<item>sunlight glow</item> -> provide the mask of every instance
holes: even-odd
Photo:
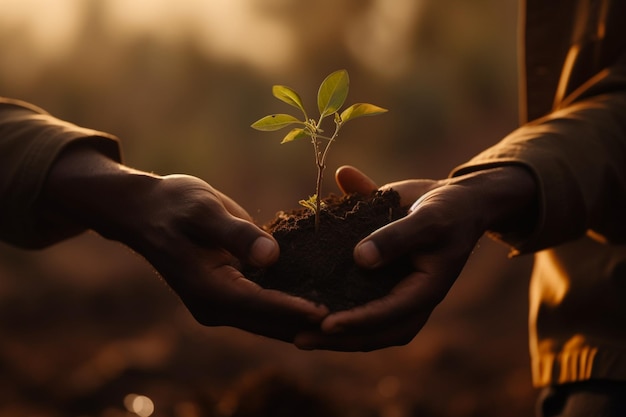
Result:
[[[369,68],[384,76],[395,76],[410,69],[412,53],[411,35],[416,19],[416,15],[420,12],[423,2],[419,1],[400,1],[392,2],[385,0],[374,0],[364,17],[355,21],[348,29],[346,39],[347,44],[353,54]]]
[[[82,22],[81,18],[83,13],[84,2],[80,0],[58,0],[54,3],[43,0],[22,0],[18,1],[8,0],[0,0],[0,26],[3,32],[15,32],[18,36],[26,38],[40,47],[38,53],[44,57],[62,53],[71,47]]]
[[[166,0],[110,0],[99,2],[89,2],[82,0],[56,0],[52,3],[46,0],[0,0],[0,32],[7,37],[20,37],[20,44],[32,44],[36,51],[34,58],[39,62],[53,58],[63,58],[65,52],[71,49],[80,35],[86,18],[96,18],[106,31],[106,36],[117,41],[129,40],[137,36],[147,36],[165,42],[193,41],[204,51],[223,60],[241,63],[262,71],[271,71],[286,66],[294,54],[295,44],[288,27],[269,13],[262,13],[266,0],[243,0],[234,2],[227,0],[188,0],[177,2]],[[33,61],[16,47],[15,53],[21,54],[13,62]],[[89,11],[97,16],[88,16]],[[7,47],[2,53],[7,56]]]
[[[201,0],[188,0],[181,2],[172,2],[168,0],[135,0],[131,2],[124,0],[110,0],[106,3],[108,16],[121,35],[145,32],[167,41],[175,41],[187,37],[195,40],[200,47],[210,53],[218,56],[222,59],[241,62],[262,70],[271,70],[285,65],[293,54],[294,47],[292,37],[284,25],[269,14],[258,13],[263,2],[258,0],[244,0],[233,2],[229,0],[213,0],[209,2]]]
[[[313,25],[299,25],[297,21],[308,18],[301,13],[311,12],[310,16],[325,16],[319,5],[306,8],[294,8],[290,0],[187,0],[176,2],[165,0],[108,0],[104,1],[58,0],[51,2],[44,0],[0,0],[0,33],[6,38],[18,38],[16,45],[4,45],[3,55],[14,55],[12,62],[30,62],[35,67],[38,62],[64,59],[92,24],[98,25],[94,33],[108,40],[113,45],[144,37],[175,45],[190,41],[209,56],[224,61],[247,66],[268,75],[286,70],[302,52],[302,40],[310,36],[323,36],[325,20]],[[422,11],[423,2],[406,0],[391,2],[384,0],[373,0],[369,6],[331,23],[342,27],[338,29],[341,38],[336,41],[346,45],[349,53],[366,67],[382,76],[393,77],[411,70],[413,58],[412,31],[418,14]],[[20,45],[32,45],[30,56]],[[310,31],[304,37],[293,31]],[[342,9],[342,13],[350,13],[349,9]]]

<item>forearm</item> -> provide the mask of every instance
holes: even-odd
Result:
[[[51,222],[70,224],[79,229],[91,229],[108,238],[122,241],[132,245],[136,230],[140,226],[143,207],[150,205],[148,201],[153,189],[160,181],[161,177],[129,168],[111,159],[90,147],[77,144],[67,148],[59,157],[51,169],[44,185],[39,207],[43,212],[47,213]]]
[[[455,171],[454,176],[497,166],[520,164],[526,167],[536,177],[539,190],[539,216],[536,228],[533,233],[522,234],[518,233],[505,236],[506,241],[525,253],[539,250],[582,237],[589,229],[615,243],[624,242],[626,230],[623,214],[626,209],[626,152],[626,93],[622,92],[590,98],[574,104],[543,119],[522,127],[497,144]]]
[[[499,235],[515,232],[533,230],[536,226],[538,220],[539,190],[536,179],[528,169],[520,165],[508,165],[503,167],[490,168],[476,171],[447,180],[447,184],[460,186],[467,189],[468,200],[466,209],[475,211],[475,217],[480,224],[479,228],[487,232]]]
[[[55,118],[42,110],[23,102],[0,98],[0,239],[12,244],[29,248],[38,248],[51,244],[75,234],[77,230],[69,228],[65,224],[49,223],[39,215],[43,214],[37,207],[43,184],[52,165],[67,146],[80,141],[112,159],[119,160],[120,156],[117,139],[104,133],[82,128]]]

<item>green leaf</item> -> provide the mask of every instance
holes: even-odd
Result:
[[[292,115],[286,114],[273,114],[264,117],[258,120],[251,125],[252,128],[263,131],[275,131],[295,123],[299,123],[303,124],[304,123]]]
[[[300,128],[295,128],[290,131],[283,139],[280,144],[282,144],[296,140],[305,137],[309,137],[310,135],[306,129]]]
[[[317,198],[318,198],[317,194],[314,194],[307,199],[305,200],[299,200],[299,204],[304,207],[310,210],[311,212],[316,213],[317,211]],[[320,207],[323,208],[327,205],[326,204],[323,200],[321,201],[320,202]]]
[[[349,77],[347,71],[342,69],[334,72],[325,78],[321,84],[318,91],[318,109],[322,118],[327,116],[337,111],[343,104],[348,94],[349,86]]]
[[[278,99],[290,105],[299,109],[303,112],[306,120],[307,117],[306,113],[301,99],[297,92],[290,88],[286,86],[280,85],[274,85],[272,89],[273,96]]]
[[[317,197],[318,196],[314,195],[307,198],[309,199],[303,200],[299,200],[299,204],[304,207],[310,210],[311,212],[316,213],[317,211],[317,204],[316,206]]]
[[[343,123],[356,118],[364,116],[372,116],[381,114],[387,112],[388,110],[369,103],[358,103],[352,105],[344,110],[340,116],[342,124]]]

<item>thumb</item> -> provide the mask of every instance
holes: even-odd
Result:
[[[252,219],[246,210],[229,197],[217,190],[214,190],[219,196],[224,207],[228,213],[223,213],[230,218],[223,224],[233,223],[230,227],[224,227],[222,233],[218,233],[220,243],[236,257],[245,260],[255,266],[261,267],[269,265],[278,260],[279,254],[279,246],[273,237],[252,223]],[[233,230],[229,230],[232,226]]]
[[[359,265],[366,268],[376,268],[381,266],[408,253],[420,242],[421,228],[414,213],[391,223],[375,231],[356,245],[353,252],[355,262]],[[422,239],[428,239],[425,235]]]
[[[338,168],[335,174],[336,181],[340,189],[346,194],[356,193],[365,195],[369,195],[378,188],[377,184],[372,179],[356,168],[351,166],[343,166]]]
[[[278,243],[271,235],[249,221],[235,216],[224,210],[221,215],[216,215],[207,225],[207,229],[204,233],[208,238],[212,245],[225,250],[232,254],[233,256],[254,266],[260,267],[267,266],[277,261],[280,252]]]
[[[254,240],[248,253],[248,261],[255,266],[267,266],[277,261],[279,256],[279,246],[275,239],[269,235],[265,236],[261,235]]]
[[[236,257],[240,259],[245,260],[254,266],[261,267],[270,265],[278,260],[280,251],[279,246],[275,239],[269,234],[265,232],[253,224],[243,220],[235,218],[233,226],[231,231],[226,230],[223,240],[224,248],[228,250]]]

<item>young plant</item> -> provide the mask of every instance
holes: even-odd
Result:
[[[315,192],[308,200],[301,200],[300,204],[314,212],[315,218],[315,230],[319,230],[320,212],[322,208],[322,184],[324,171],[329,148],[338,136],[339,132],[345,123],[359,117],[376,115],[386,112],[386,109],[367,103],[359,103],[351,105],[340,113],[339,112],[347,97],[349,88],[349,79],[348,72],[342,69],[334,72],[327,76],[321,84],[318,91],[317,100],[319,115],[317,119],[309,118],[299,94],[289,87],[281,85],[274,85],[272,91],[274,97],[302,111],[302,119],[283,113],[265,116],[252,124],[253,128],[262,131],[273,131],[295,125],[283,138],[281,144],[291,142],[297,139],[306,138],[310,139],[314,149],[317,176]],[[327,135],[322,128],[322,121],[332,115],[334,122],[334,131],[331,135]]]

